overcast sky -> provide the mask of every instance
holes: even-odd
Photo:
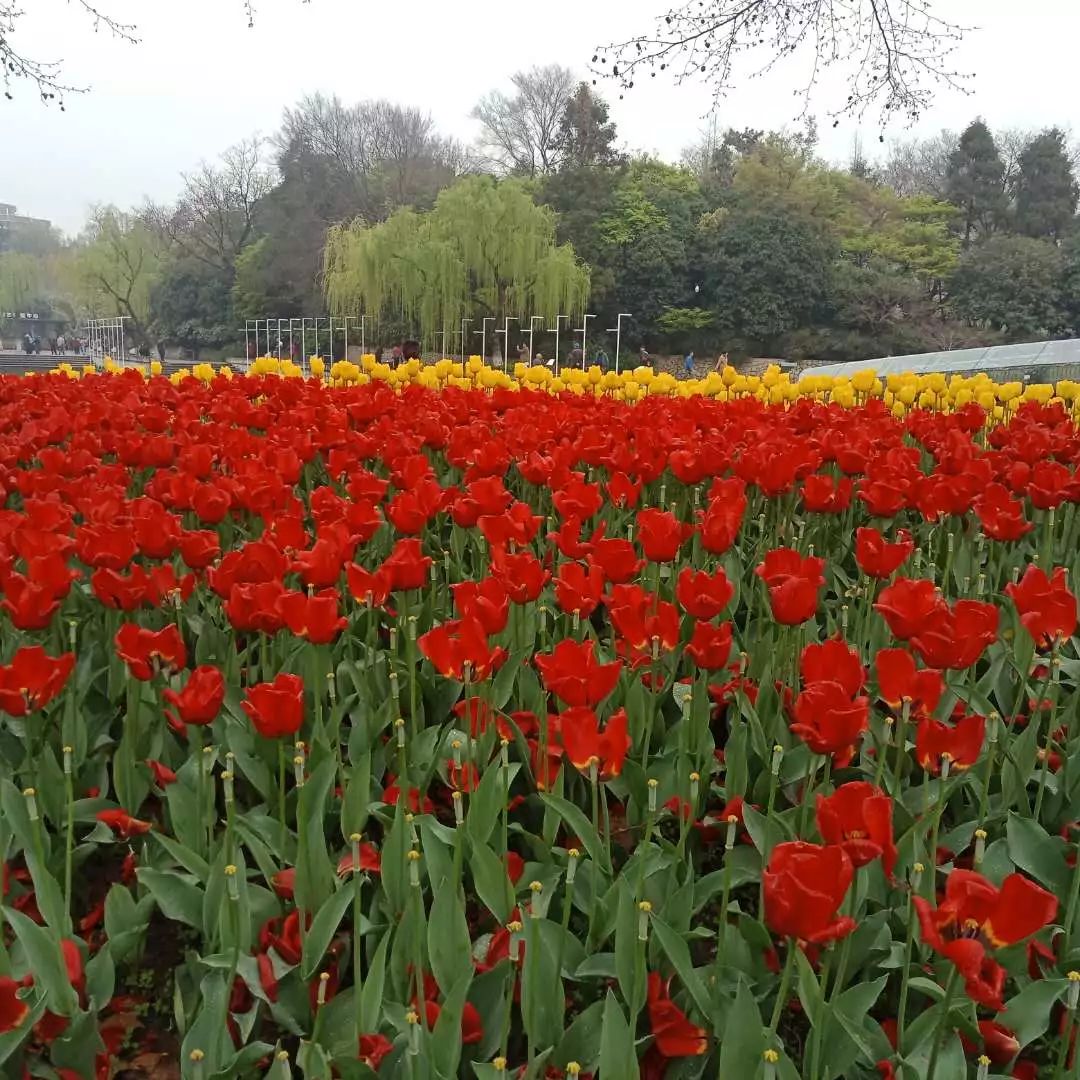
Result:
[[[271,134],[284,108],[308,92],[335,93],[347,102],[378,96],[429,109],[441,130],[471,141],[477,130],[468,115],[477,98],[521,68],[556,61],[584,73],[595,45],[647,29],[668,0],[549,0],[528,6],[489,0],[450,3],[422,0],[409,4],[363,0],[259,0],[255,28],[248,29],[242,0],[100,0],[99,7],[137,25],[141,43],[132,47],[98,31],[65,0],[35,0],[17,26],[16,47],[35,56],[63,58],[68,81],[92,87],[88,94],[69,96],[66,112],[39,104],[31,88],[18,85],[14,102],[0,101],[0,199],[75,233],[93,203],[111,202],[124,206],[175,197],[180,173],[251,133]],[[1080,102],[1071,56],[1080,31],[1080,4],[1072,0],[931,0],[942,16],[975,27],[956,54],[956,68],[973,72],[969,95],[944,90],[915,130],[921,133],[961,127],[978,114],[995,127],[1060,125],[1080,134]],[[661,77],[640,83],[620,102],[614,86],[605,87],[623,145],[675,160],[702,128],[712,97],[704,85],[675,87]],[[725,100],[718,113],[722,126],[774,128],[790,125],[802,107],[793,95],[805,70],[783,65],[767,79],[748,81]],[[825,156],[847,159],[858,127],[850,120],[834,130],[825,115],[841,87],[833,82],[814,101]],[[868,117],[862,131],[865,153],[878,152],[876,117]],[[897,125],[887,137],[911,134]]]

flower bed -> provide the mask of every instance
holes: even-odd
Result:
[[[1075,637],[1080,442],[1068,392],[867,381],[788,392],[786,378],[740,384],[725,375],[687,389],[584,377],[543,393],[434,367],[432,373],[336,372],[335,385],[272,374],[0,378],[0,574],[4,663],[0,668],[0,849],[6,854],[0,978],[0,1058],[5,1075],[250,1077],[554,1077],[1062,1077],[1075,1070],[1080,706]]]

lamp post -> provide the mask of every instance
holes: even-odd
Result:
[[[473,321],[473,318],[462,318],[460,336],[461,336],[462,376],[466,375],[467,347],[468,338],[467,335],[467,325]]]
[[[634,316],[630,313],[619,313],[617,316],[617,324],[616,328],[612,328],[607,331],[616,333],[615,360],[615,366],[616,374],[619,374],[621,370],[620,363],[621,323],[623,318],[631,318]]]
[[[509,348],[509,321],[520,321],[515,317],[507,317],[504,322],[504,329],[495,331],[496,336],[501,333],[504,337],[503,346],[503,369],[505,373],[507,367]]]
[[[545,316],[530,316],[528,333],[529,337],[529,362],[532,363],[535,354],[534,347],[534,325],[536,321],[546,322]]]
[[[586,369],[586,344],[588,319],[597,317],[593,314],[583,314],[583,325],[574,332],[582,334],[582,341],[581,345],[582,351],[582,370]]]
[[[553,331],[548,331],[555,335],[554,355],[555,365],[554,369],[557,377],[560,369],[560,359],[559,344],[561,320],[565,320],[570,321],[570,315],[556,314],[555,327]]]
[[[487,362],[486,349],[487,323],[496,321],[495,317],[482,317],[482,330],[473,333],[478,334],[482,337],[481,348],[481,356],[485,366]]]

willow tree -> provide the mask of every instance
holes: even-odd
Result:
[[[568,244],[556,244],[555,214],[550,208],[536,205],[525,182],[474,175],[441,192],[432,210],[423,214],[404,208],[374,227],[355,222],[330,229],[325,252],[325,284],[330,311],[338,316],[362,312],[383,319],[402,319],[428,336],[435,331],[457,328],[463,318],[497,320],[542,315],[551,323],[557,314],[580,315],[584,310],[589,288],[589,272]]]

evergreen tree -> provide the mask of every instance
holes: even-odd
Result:
[[[1072,223],[1080,193],[1068,155],[1064,133],[1055,127],[1035,136],[1020,155],[1015,194],[1016,229],[1025,235],[1038,238],[1060,239]]]
[[[960,209],[964,246],[970,243],[974,234],[987,235],[999,224],[1005,210],[1004,165],[991,132],[983,121],[977,119],[965,129],[956,148],[949,157],[946,178],[946,198]]]
[[[584,82],[580,82],[566,106],[559,128],[560,170],[620,164],[623,158],[614,147],[616,136],[616,125],[610,121],[608,104]]]

